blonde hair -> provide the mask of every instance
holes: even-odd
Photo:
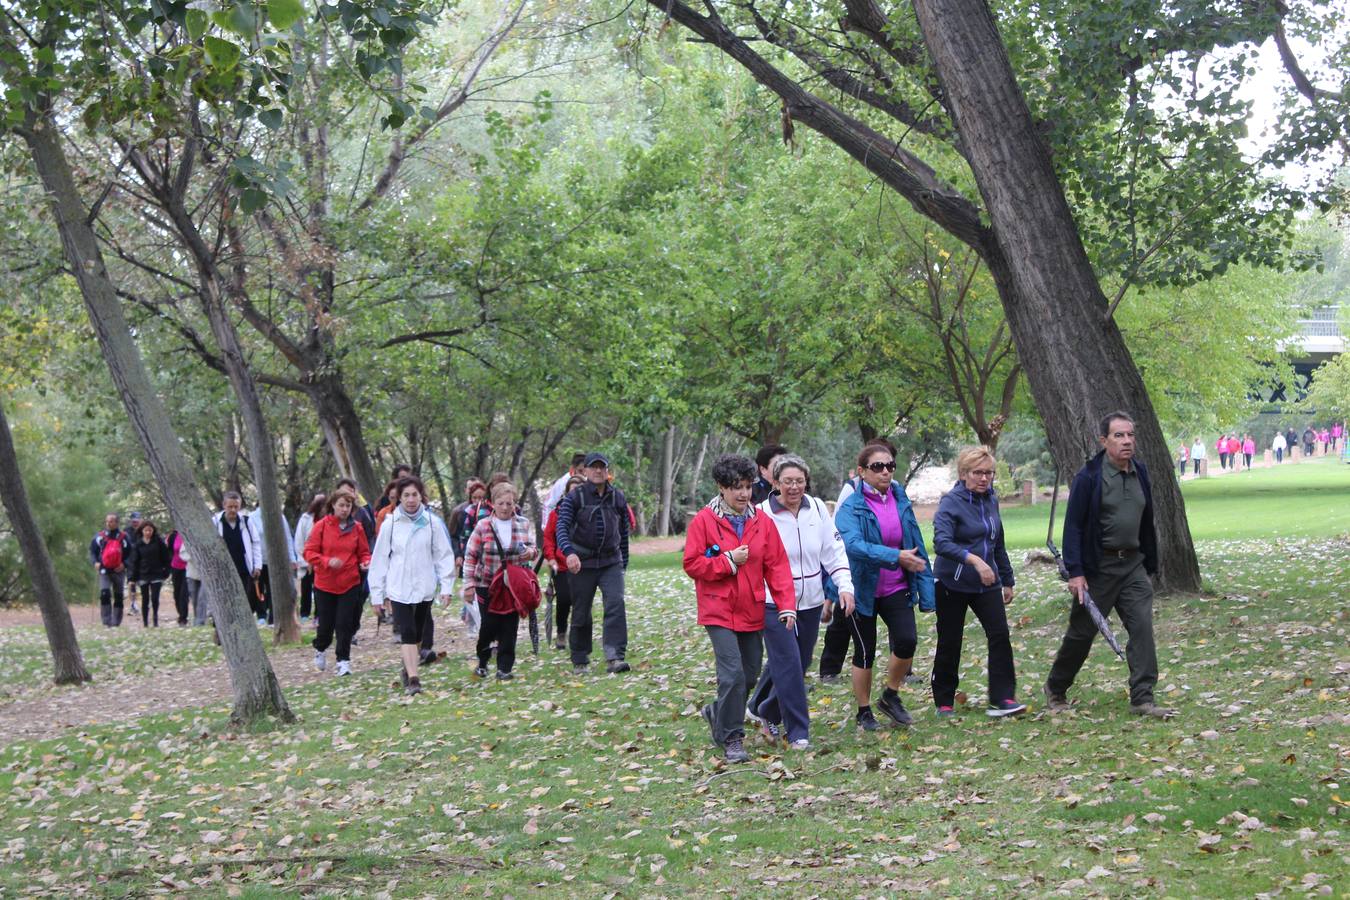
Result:
[[[995,463],[995,457],[993,451],[985,445],[964,447],[958,454],[956,460],[958,477],[963,478],[970,472],[979,461],[987,458],[991,464]]]
[[[490,496],[491,502],[495,504],[503,496],[508,493],[515,499],[518,495],[515,486],[509,481],[502,481],[492,486]]]

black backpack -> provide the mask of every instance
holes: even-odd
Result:
[[[625,514],[626,501],[621,491],[610,486],[603,497],[594,497],[594,487],[586,485],[572,494],[574,505],[570,539],[577,556],[582,559],[591,559],[611,553],[617,554],[620,549],[621,526],[619,517]]]

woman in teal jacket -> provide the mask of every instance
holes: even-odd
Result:
[[[909,725],[913,720],[898,696],[898,688],[910,669],[917,642],[914,606],[928,612],[935,608],[933,576],[921,533],[911,505],[901,485],[892,479],[896,464],[890,450],[876,444],[865,446],[857,461],[862,480],[858,490],[845,499],[836,512],[834,521],[846,547],[855,593],[855,609],[850,619],[855,642],[852,682],[858,708],[857,725],[868,732],[879,728],[869,702],[877,640],[877,618],[887,624],[890,655],[886,676],[886,686],[876,705],[898,725]]]

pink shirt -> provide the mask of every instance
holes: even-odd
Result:
[[[1249,438],[1243,444],[1242,452],[1246,455],[1254,455],[1256,449],[1254,440]]]
[[[903,530],[894,493],[888,490],[884,495],[878,493],[865,483],[862,491],[869,508],[876,517],[880,527],[882,543],[889,547],[900,549],[902,545]],[[881,567],[875,597],[882,597],[899,592],[908,586],[904,569],[899,567],[892,569]]]

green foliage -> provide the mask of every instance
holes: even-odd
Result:
[[[113,489],[112,475],[99,454],[81,445],[69,446],[62,433],[75,426],[64,419],[62,404],[53,404],[24,391],[6,404],[29,500],[68,603],[86,602],[95,596],[93,570],[88,558],[88,541],[102,525]],[[0,604],[33,599],[26,567],[4,513],[0,509]]]

